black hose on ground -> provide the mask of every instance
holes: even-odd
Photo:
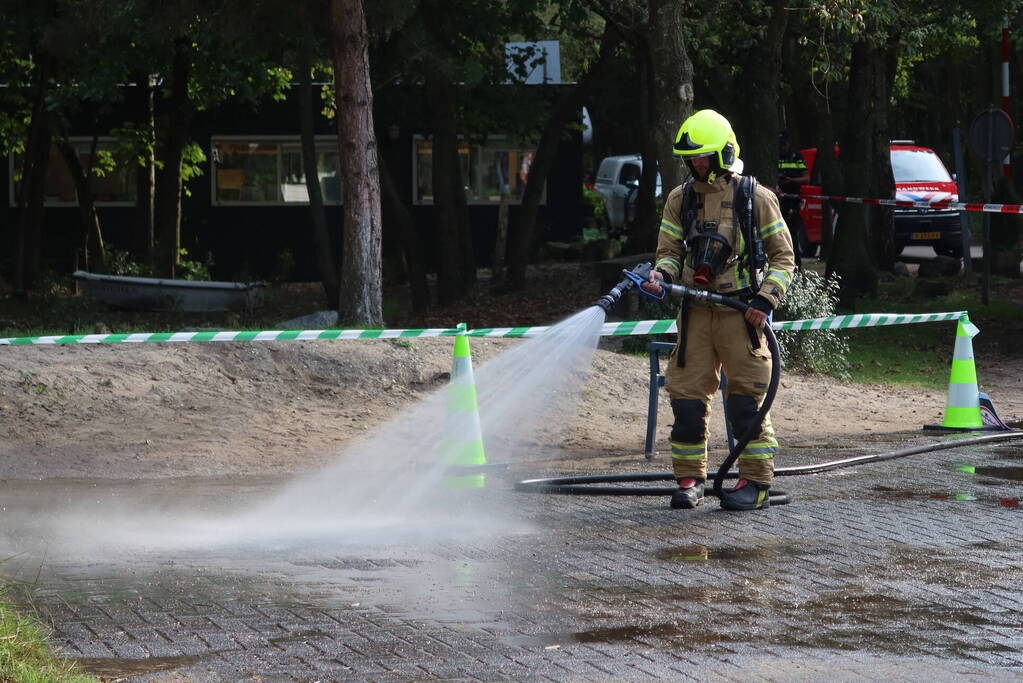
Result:
[[[600,484],[636,482],[671,481],[675,478],[672,472],[654,473],[591,475],[523,480],[514,485],[515,491],[570,495],[641,496],[655,496],[672,495],[678,487],[648,487],[594,486]],[[774,471],[775,477],[818,474],[859,465],[886,461],[923,453],[996,441],[1023,439],[1023,431],[1015,430],[1011,432],[953,439],[938,443],[911,447],[887,453],[854,457],[810,465],[779,468]],[[738,476],[734,473],[728,473],[726,479],[733,479]]]

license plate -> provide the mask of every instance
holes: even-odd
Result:
[[[915,232],[910,234],[913,240],[935,240],[940,239],[941,233],[939,232]]]

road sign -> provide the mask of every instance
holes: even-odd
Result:
[[[975,118],[970,127],[968,140],[971,151],[981,159],[989,163],[1003,160],[1008,154],[1013,144],[1014,132],[1014,125],[1009,115],[998,109],[992,108],[981,113]]]

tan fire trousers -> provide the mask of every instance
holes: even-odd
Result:
[[[719,387],[719,373],[723,366],[727,382],[727,402],[736,440],[741,437],[746,424],[752,423],[752,415],[761,405],[770,380],[772,360],[763,333],[759,330],[760,348],[753,349],[742,313],[732,309],[708,307],[694,304],[688,308],[688,325],[678,325],[688,336],[685,344],[684,367],[679,367],[676,358],[678,347],[673,351],[666,372],[666,389],[673,402],[676,423],[671,438],[673,470],[676,478],[698,477],[707,478],[707,440],[710,414],[709,401]],[[759,434],[744,449],[738,459],[739,478],[769,485],[773,479],[773,458],[778,449],[769,415],[764,418]]]

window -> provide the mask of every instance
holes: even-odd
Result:
[[[462,142],[459,147],[461,170],[467,202],[471,204],[495,204],[500,202],[502,191],[508,192],[510,202],[517,203],[521,201],[533,156],[533,151],[525,145],[510,143],[500,139],[493,139],[484,144]],[[432,204],[434,200],[433,193],[433,149],[431,140],[417,138],[414,143],[415,195],[414,200],[416,204]]]
[[[217,136],[212,141],[212,202],[217,205],[249,204],[254,205],[303,205],[309,202],[300,141],[296,136],[271,138],[259,137]],[[339,156],[336,138],[316,137],[316,166],[323,199],[325,204],[341,204]]]
[[[89,171],[93,144],[93,138],[75,137],[70,140],[77,153],[83,169],[88,173],[94,203],[98,206],[130,206],[136,203],[136,166],[130,156],[119,152],[114,138],[99,138],[96,142],[96,157],[95,168],[104,170],[101,176]],[[46,175],[44,205],[53,207],[76,206],[78,202],[77,191],[70,171],[56,145],[51,145]],[[15,180],[15,173],[20,172],[23,162],[21,155],[11,155],[10,160],[10,206],[16,206],[20,182]]]
[[[623,185],[627,185],[631,182],[638,182],[641,175],[641,170],[638,164],[627,163],[622,166],[619,178],[619,184]]]
[[[953,182],[951,177],[939,158],[933,152],[921,150],[890,150],[890,157],[895,181],[900,183],[919,182]]]

